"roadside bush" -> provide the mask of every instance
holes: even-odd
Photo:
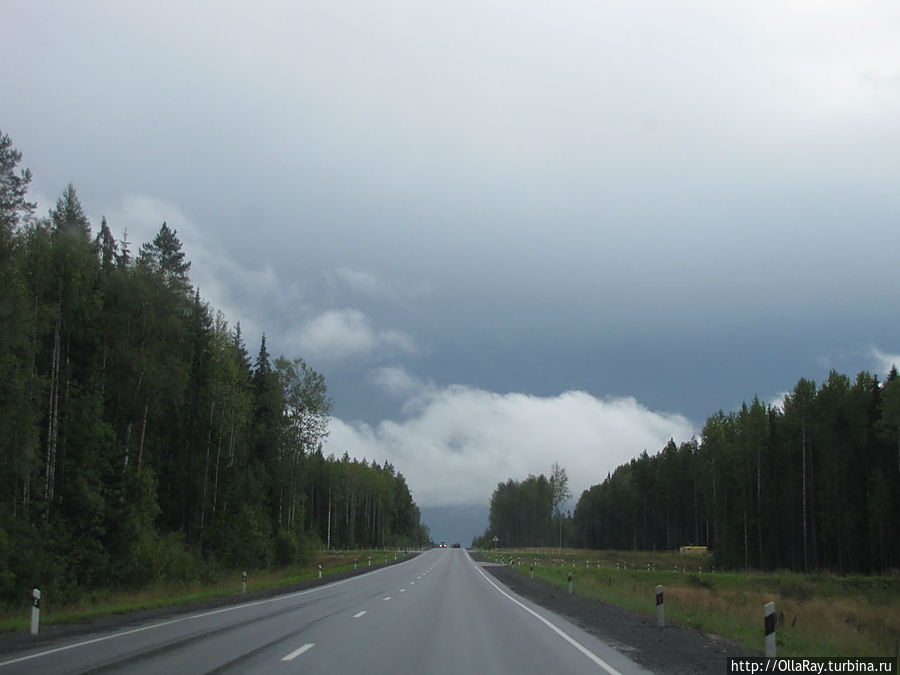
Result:
[[[691,586],[703,588],[710,591],[715,592],[715,588],[713,582],[709,579],[709,575],[688,576],[688,582]]]
[[[156,543],[157,558],[159,567],[159,577],[164,580],[186,582],[195,580],[200,577],[199,568],[202,563],[189,552],[185,547],[183,536],[180,532],[174,532],[161,537]]]
[[[323,543],[317,533],[313,530],[306,530],[301,538],[301,542],[299,556],[297,563],[304,566],[310,564],[318,553],[323,547]]]
[[[279,566],[289,566],[295,564],[300,556],[301,545],[297,537],[289,531],[283,529],[278,531],[274,544],[275,554],[275,563]]]
[[[274,556],[272,539],[266,522],[254,508],[244,504],[234,516],[233,525],[228,531],[223,533],[223,541],[222,558],[223,566],[229,569],[258,569],[266,567]]]
[[[814,595],[814,587],[808,582],[797,576],[790,574],[785,574],[779,581],[777,585],[778,591],[781,597],[794,599],[803,602],[808,600]]]

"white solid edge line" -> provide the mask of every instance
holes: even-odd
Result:
[[[468,557],[471,564],[492,587],[512,602],[524,610],[532,615],[577,649],[589,659],[612,675],[622,675],[621,673],[580,643],[544,617],[514,598],[494,583],[482,569],[476,565],[470,554]]]
[[[315,643],[306,643],[304,645],[283,657],[282,657],[281,661],[292,661],[297,657],[310,649],[315,646]]]
[[[323,590],[339,585],[361,579],[367,575],[385,571],[414,561],[417,556],[406,561],[387,567],[377,569],[344,579],[335,581],[313,588],[256,601],[249,602],[169,620],[103,636],[80,642],[73,643],[0,662],[0,668],[22,662],[77,648],[166,626],[233,611],[249,607],[291,599]]]

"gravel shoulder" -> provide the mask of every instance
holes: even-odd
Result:
[[[726,639],[681,626],[667,625],[661,629],[657,627],[655,619],[592,599],[569,594],[564,590],[538,579],[532,579],[506,566],[490,565],[483,568],[514,592],[551,611],[562,616],[651,671],[661,674],[721,673],[726,672],[727,657],[758,655]],[[481,554],[470,552],[476,562],[489,562]]]

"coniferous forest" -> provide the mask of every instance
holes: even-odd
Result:
[[[18,166],[22,158],[8,136],[0,134],[0,537],[0,600],[26,596],[35,583],[63,594],[97,586],[137,586],[160,579],[191,579],[210,569],[287,565],[297,562],[317,548],[402,546],[426,543],[428,534],[402,474],[389,464],[322,456],[331,404],[323,377],[299,358],[271,357],[264,336],[254,357],[249,354],[238,323],[231,325],[202,299],[189,278],[190,265],[175,231],[164,222],[153,240],[134,248],[125,236],[117,239],[104,218],[95,231],[70,184],[46,217],[37,217],[26,196],[32,173]]]
[[[821,386],[802,378],[779,406],[764,406],[757,398],[734,413],[719,412],[708,418],[700,437],[677,446],[672,440],[654,457],[645,453],[616,469],[603,482],[583,492],[573,515],[576,545],[604,549],[670,550],[689,544],[710,546],[719,565],[729,568],[784,569],[811,571],[825,569],[841,573],[882,572],[900,566],[900,379],[894,367],[884,383],[865,371],[852,380],[833,370]]]
[[[757,398],[734,412],[710,415],[699,437],[677,445],[672,440],[655,456],[645,451],[581,494],[572,516],[563,518],[553,492],[554,482],[543,475],[498,484],[490,499],[489,527],[472,545],[490,549],[496,534],[502,547],[565,546],[593,549],[666,551],[693,544],[710,547],[720,568],[827,570],[843,573],[880,573],[900,566],[900,411],[900,377],[893,367],[883,384],[872,374],[862,371],[854,381],[833,370],[821,386],[802,378],[780,406],[764,406]]]

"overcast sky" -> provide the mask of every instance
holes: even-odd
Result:
[[[802,376],[822,381],[828,371],[885,373],[900,352],[900,188],[900,5],[893,0],[730,2],[595,1],[515,2],[125,2],[0,0],[0,123],[35,174],[32,193],[44,213],[71,180],[96,226],[103,214],[118,237],[127,229],[134,250],[166,221],[177,230],[193,263],[190,275],[205,299],[243,329],[253,356],[265,330],[272,353],[304,358],[325,375],[336,408],[328,450],[395,463],[424,507],[485,505],[498,481],[549,471],[553,460],[567,467],[574,496],[641,451],[658,452],[669,437],[686,441],[719,407],[729,411],[755,395],[774,402]]]

